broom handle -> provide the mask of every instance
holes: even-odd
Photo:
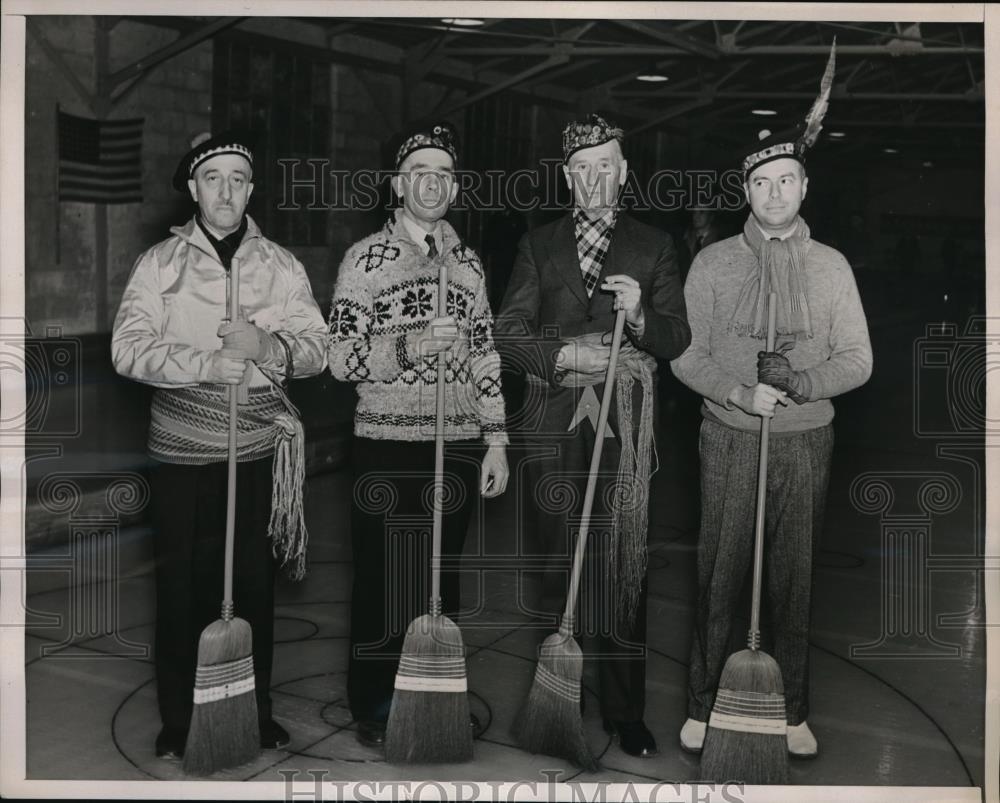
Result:
[[[437,358],[435,448],[435,462],[431,570],[431,615],[440,614],[441,607],[440,590],[440,564],[442,529],[442,501],[443,491],[445,392],[446,366],[446,351],[438,351]],[[438,317],[445,317],[447,313],[447,290],[448,286],[447,265],[442,261],[439,272],[438,299]]]
[[[231,383],[228,387],[229,417],[228,426],[228,464],[226,530],[224,574],[224,597],[222,609],[222,618],[227,621],[233,618],[233,599],[232,588],[236,494],[238,386]],[[233,258],[228,276],[230,291],[229,317],[231,322],[237,320],[239,315],[239,259]]]
[[[568,631],[565,635],[571,635],[577,596],[588,535],[593,502],[596,488],[598,470],[603,448],[604,438],[613,390],[622,334],[625,322],[625,309],[620,309],[617,313],[606,378],[595,437],[595,442],[584,500],[581,524],[577,540],[565,610],[560,628]]]
[[[761,423],[756,507],[753,579],[753,588],[749,642],[750,649],[759,649],[759,621],[762,575],[763,543],[770,421],[770,417],[763,417]],[[776,293],[771,293],[768,298],[768,318],[766,338],[766,350],[770,352],[774,350],[776,321]]]

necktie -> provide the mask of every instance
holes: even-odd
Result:
[[[430,234],[426,234],[425,241],[428,245],[428,257],[432,259],[436,257],[438,253],[438,251],[434,237]]]

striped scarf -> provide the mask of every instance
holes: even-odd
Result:
[[[813,337],[809,307],[807,302],[804,264],[810,238],[810,229],[801,217],[796,218],[795,231],[784,240],[768,238],[760,228],[751,213],[744,227],[744,238],[757,258],[758,270],[749,272],[742,287],[728,329],[740,337],[765,338],[768,315],[767,305],[770,292],[777,294],[776,334],[807,338]]]
[[[304,577],[307,536],[302,505],[302,495],[304,484],[304,434],[297,412],[280,388],[271,386],[250,387],[245,401],[240,402],[237,420],[237,462],[247,462],[274,455],[271,515],[268,534],[272,541],[274,555],[287,565],[294,580]],[[152,400],[148,450],[150,456],[160,462],[188,465],[203,465],[228,460],[229,385],[203,384],[188,388],[156,389]]]

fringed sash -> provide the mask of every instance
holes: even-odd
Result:
[[[240,402],[237,424],[237,461],[246,462],[274,455],[271,516],[268,531],[275,557],[279,558],[293,579],[301,579],[305,573],[305,556],[308,536],[305,524],[302,497],[305,476],[304,433],[297,411],[280,388],[275,385],[250,387],[246,400]],[[195,465],[226,461],[228,456],[228,384],[203,384],[188,388],[157,389],[153,395],[148,450],[151,457],[162,462]]]
[[[649,483],[654,472],[653,458],[656,454],[653,425],[655,357],[623,343],[615,375],[616,407],[621,439],[621,450],[613,506],[613,529],[610,558],[607,563],[611,585],[616,589],[617,609],[620,620],[630,625],[634,623],[638,608],[640,589],[647,570],[648,503]],[[604,383],[605,375],[568,372],[562,383],[564,387],[582,387]],[[633,416],[634,392],[637,379],[643,394],[636,438],[631,437],[635,425]],[[529,384],[545,384],[538,377],[528,374]]]

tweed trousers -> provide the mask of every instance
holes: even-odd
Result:
[[[813,557],[821,533],[833,443],[832,424],[810,430],[770,435],[769,444],[761,605],[762,648],[776,660],[783,674],[788,725],[800,724],[808,716],[808,647]],[[689,717],[707,722],[725,661],[733,651],[744,647],[731,644],[745,582],[749,586],[752,574],[759,432],[738,430],[707,419],[702,422],[699,444],[701,467],[702,515],[697,554],[698,596],[689,672]]]

